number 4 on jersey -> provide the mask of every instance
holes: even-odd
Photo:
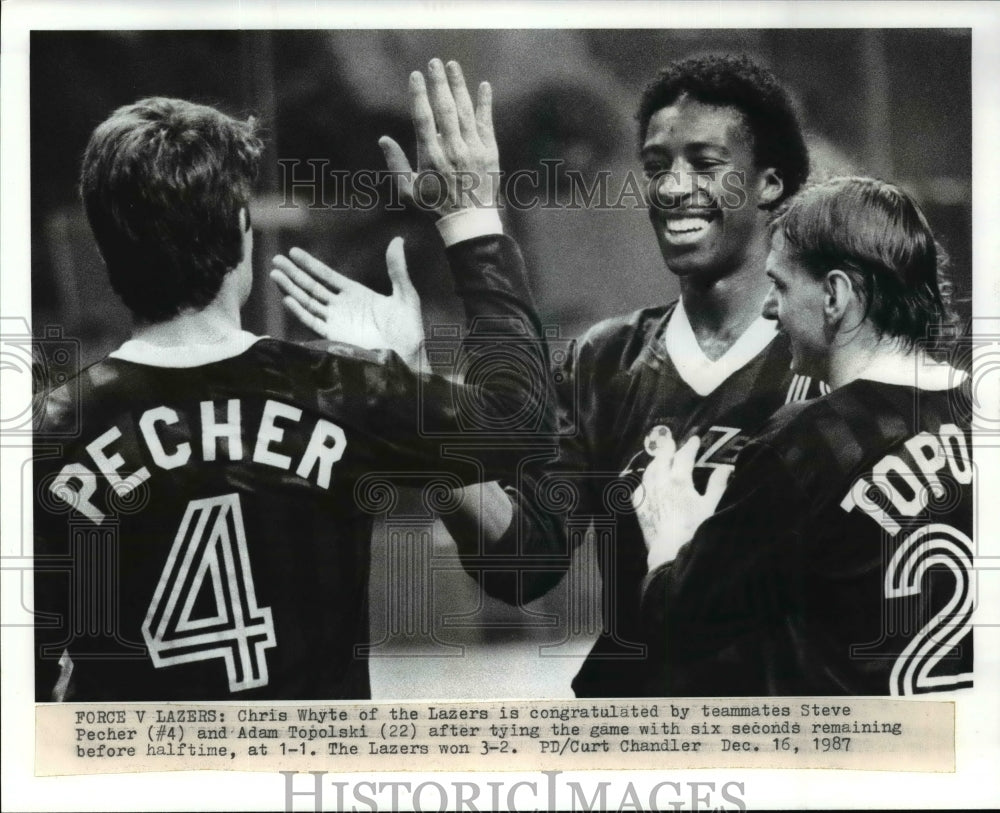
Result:
[[[142,631],[155,668],[218,658],[224,659],[230,691],[235,692],[268,685],[268,675],[265,650],[277,645],[271,609],[257,606],[239,494],[233,494],[189,502],[145,618]]]

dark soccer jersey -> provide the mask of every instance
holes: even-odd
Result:
[[[823,398],[779,411],[764,433],[744,450],[716,513],[701,525],[693,540],[653,576],[642,604],[651,646],[662,651],[661,668],[649,692],[670,695],[908,695],[972,685],[971,583],[973,483],[968,384],[940,392],[858,379]]]
[[[461,388],[439,377],[414,374],[397,356],[330,344],[310,348],[262,337],[240,353],[196,366],[164,367],[111,357],[91,366],[61,388],[46,395],[35,448],[36,676],[37,700],[50,700],[59,675],[58,661],[65,650],[73,663],[69,700],[177,700],[362,698],[370,695],[365,649],[368,638],[367,592],[370,537],[374,513],[385,509],[373,497],[399,474],[456,485],[513,473],[524,451],[495,444],[475,465],[442,453],[441,437],[460,431],[460,404],[472,399],[479,413],[502,419],[521,412],[540,392],[526,368],[504,369],[473,387]],[[534,337],[539,366],[546,362],[516,249],[510,241],[490,237],[449,250],[471,316],[518,316],[519,336]]]
[[[700,395],[681,375],[665,348],[664,334],[675,304],[604,321],[586,334],[560,374],[560,440],[558,458],[522,471],[520,480],[507,487],[516,509],[511,531],[480,558],[466,557],[466,566],[482,579],[488,591],[512,602],[530,600],[553,586],[565,572],[570,552],[593,533],[603,585],[604,630],[572,684],[578,696],[633,696],[642,693],[651,654],[642,638],[639,617],[639,600],[646,571],[646,547],[631,505],[631,495],[665,426],[679,443],[694,433],[702,438],[696,477],[704,480],[716,465],[732,465],[740,449],[782,404],[819,394],[819,383],[790,373],[790,353],[786,337],[775,334],[760,351],[733,367],[711,391]],[[571,585],[571,590],[588,589],[587,585]],[[496,572],[506,564],[511,573]]]

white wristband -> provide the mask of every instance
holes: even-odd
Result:
[[[503,234],[502,225],[497,208],[469,208],[456,211],[442,217],[436,221],[436,225],[446,247],[474,238],[488,235]]]

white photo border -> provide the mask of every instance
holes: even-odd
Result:
[[[762,28],[943,27],[972,29],[973,79],[973,239],[974,317],[1000,321],[1000,247],[996,238],[1000,199],[993,182],[1000,174],[996,153],[1000,137],[1000,98],[995,85],[1000,70],[1000,4],[993,2],[814,2],[718,2],[712,3],[612,2],[422,2],[353,3],[256,0],[216,0],[60,2],[56,0],[5,0],[0,47],[0,175],[3,193],[0,230],[0,308],[4,317],[30,317],[30,285],[28,113],[28,42],[31,29],[489,28],[542,28],[689,27]],[[670,771],[666,779],[745,783],[744,801],[751,808],[989,807],[1000,804],[1000,626],[976,629],[976,689],[956,695],[957,765],[956,774],[874,773],[833,771]],[[284,777],[269,773],[190,773],[34,778],[34,722],[31,671],[31,628],[2,627],[3,808],[8,810],[279,809],[284,806]],[[980,553],[994,561],[994,571],[982,573],[978,601],[995,615],[1000,603],[1000,526],[995,505],[979,505]],[[17,488],[3,488],[0,506],[3,556],[19,555],[22,533],[16,522],[25,508]],[[542,781],[540,774],[433,774],[433,781]],[[1000,482],[1000,450],[976,446],[977,466],[985,482]],[[649,785],[649,774],[625,771],[598,777],[622,785],[630,781]],[[4,619],[18,612],[18,591],[5,590],[1,596]],[[0,466],[3,484],[17,483],[21,477],[5,454]],[[385,781],[419,781],[419,774],[384,774]],[[561,779],[594,782],[595,778],[566,773]],[[297,809],[312,809],[306,802],[297,802]]]

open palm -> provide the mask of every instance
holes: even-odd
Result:
[[[656,454],[646,467],[641,484],[633,494],[633,504],[647,547],[647,564],[650,571],[672,560],[683,545],[692,539],[699,525],[713,514],[725,489],[731,466],[718,466],[711,475],[704,494],[699,493],[692,480],[696,457],[700,447],[700,439],[694,435],[678,450],[669,431],[659,440],[660,446]]]
[[[392,293],[386,297],[335,271],[303,250],[294,247],[287,256],[279,255],[274,258],[271,277],[284,294],[283,304],[304,325],[324,338],[369,349],[389,349],[395,351],[410,367],[427,369],[423,346],[424,336],[419,296],[413,287],[407,271],[402,239],[397,237],[390,244],[386,253],[387,268],[392,285]]]

